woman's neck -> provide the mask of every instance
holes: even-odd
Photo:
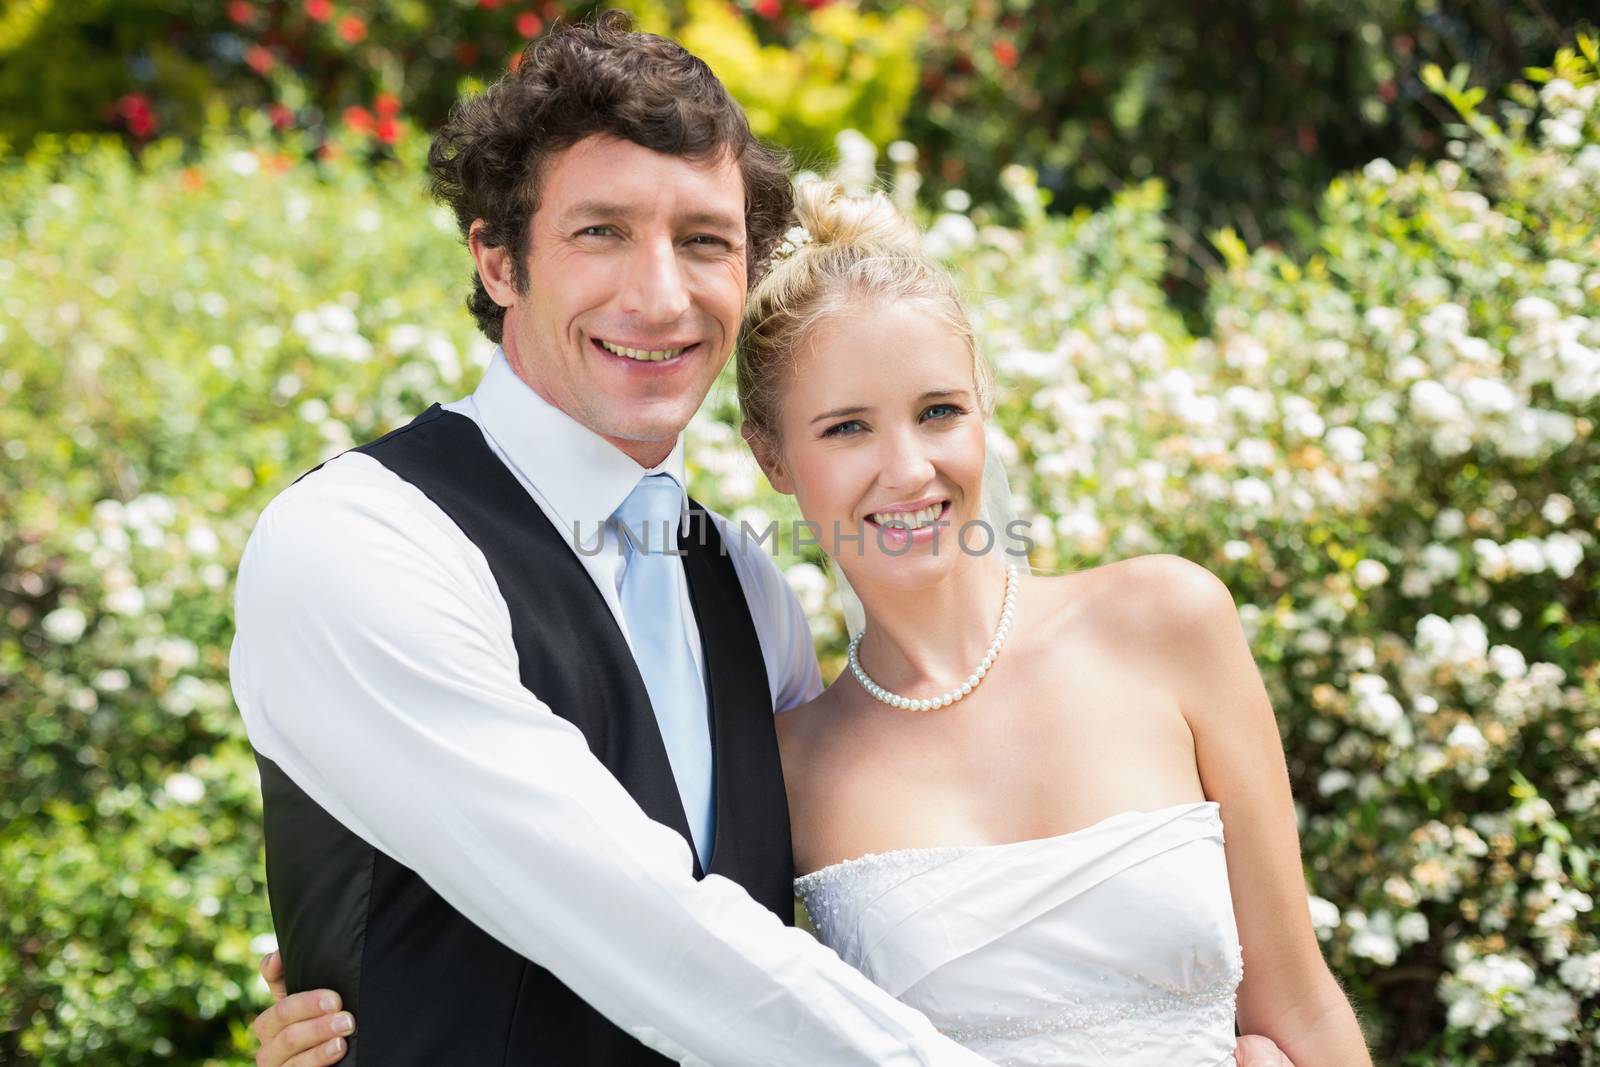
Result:
[[[903,695],[929,696],[959,686],[971,673],[990,645],[999,621],[1004,594],[1004,560],[997,555],[969,556],[964,554],[936,584],[914,589],[852,580],[852,586],[862,603],[866,620],[865,633],[858,654],[864,669],[876,683]]]

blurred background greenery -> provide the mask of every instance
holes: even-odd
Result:
[[[1600,823],[1599,565],[1600,271],[1600,60],[1577,3],[1453,4],[1415,0],[917,4],[687,0],[631,6],[642,27],[676,35],[715,67],[764,135],[791,148],[805,167],[892,188],[971,292],[982,342],[1001,373],[995,432],[1048,570],[1167,550],[1207,564],[1231,585],[1278,710],[1294,777],[1316,927],[1385,1064],[1596,1064],[1600,952],[1591,910]],[[0,1064],[248,1063],[247,1020],[265,1002],[253,965],[270,943],[253,764],[226,686],[232,572],[259,507],[306,467],[471,387],[487,349],[461,306],[470,265],[447,215],[427,203],[420,156],[454,98],[497,76],[528,41],[593,6],[502,0],[11,0],[0,8],[0,1009]],[[725,381],[689,432],[695,493],[731,515],[788,516],[744,452]],[[820,557],[787,557],[830,678],[842,651],[842,620]]]

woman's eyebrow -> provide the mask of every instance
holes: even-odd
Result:
[[[870,409],[864,406],[853,406],[831,410],[819,415],[811,420],[812,425],[823,420],[864,413]]]

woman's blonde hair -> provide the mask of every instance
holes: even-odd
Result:
[[[835,182],[813,181],[802,184],[795,192],[797,222],[810,239],[780,258],[756,285],[748,298],[737,347],[737,385],[744,418],[750,431],[767,445],[778,445],[778,393],[802,346],[823,320],[884,300],[922,300],[963,339],[973,357],[975,383],[981,408],[989,408],[993,375],[978,353],[975,336],[957,286],[948,272],[923,253],[919,231],[882,193],[849,197]]]

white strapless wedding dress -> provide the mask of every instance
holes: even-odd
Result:
[[[795,883],[821,940],[891,994],[922,1011],[942,1032],[998,1064],[1024,1067],[1232,1067],[1235,1043],[1234,1012],[1242,961],[1225,864],[1219,804],[1203,801],[1117,815],[1066,835],[1001,845],[905,849],[864,856],[800,877]]]

